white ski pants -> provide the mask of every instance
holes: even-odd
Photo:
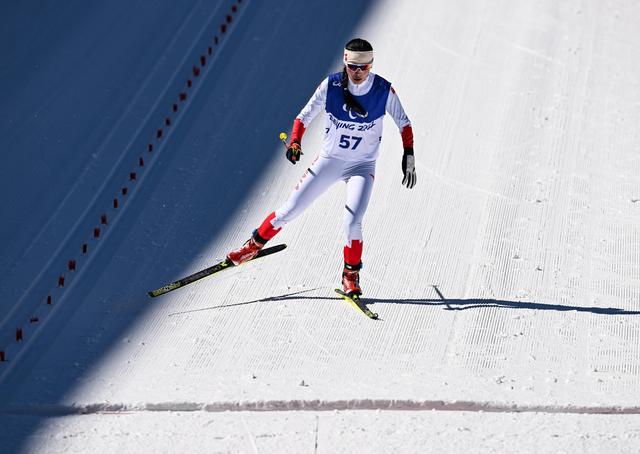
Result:
[[[279,229],[302,213],[314,200],[328,189],[331,185],[340,180],[346,182],[347,191],[345,207],[343,217],[343,226],[345,234],[345,245],[350,246],[353,240],[362,241],[362,221],[368,205],[372,191],[375,175],[375,161],[361,162],[353,162],[319,156],[303,175],[286,202],[276,211],[272,224],[275,229]]]

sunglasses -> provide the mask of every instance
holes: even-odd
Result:
[[[365,71],[369,70],[371,68],[371,64],[347,64],[348,69],[355,72],[356,71],[359,69],[364,72]]]

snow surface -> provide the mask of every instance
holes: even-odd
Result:
[[[100,5],[86,2],[1,4],[0,17],[2,67],[0,71],[0,194],[0,238],[0,348],[8,359],[0,364],[0,450],[11,452],[113,451],[290,452],[637,452],[640,448],[640,192],[639,175],[640,115],[640,6],[631,0],[453,1],[267,2],[241,1],[225,35],[219,29],[234,2],[185,1],[129,2],[119,0]],[[341,46],[354,35],[369,38],[376,51],[375,71],[392,81],[415,128],[418,184],[412,191],[401,187],[401,141],[392,122],[387,120],[372,201],[365,219],[364,291],[380,321],[369,320],[334,295],[341,271],[343,187],[337,184],[273,241],[289,244],[285,251],[152,300],[145,292],[205,267],[244,241],[266,214],[283,202],[320,146],[322,130],[317,121],[304,136],[302,165],[289,165],[278,139],[325,75],[340,68]],[[221,38],[197,78],[191,72],[215,35]],[[183,90],[189,96],[172,114],[171,107]],[[77,272],[66,269],[69,259],[77,259]]]

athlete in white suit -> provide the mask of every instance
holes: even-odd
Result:
[[[294,164],[300,159],[302,138],[308,125],[324,109],[325,133],[322,149],[318,157],[305,172],[285,203],[275,211],[269,214],[247,242],[240,248],[229,253],[227,258],[237,265],[254,257],[259,250],[287,224],[300,214],[321,194],[337,181],[346,181],[347,192],[344,219],[345,242],[344,249],[344,267],[342,275],[343,290],[349,294],[361,294],[359,275],[363,247],[362,220],[371,196],[382,133],[384,116],[387,112],[394,120],[401,133],[404,151],[402,162],[403,184],[412,189],[416,182],[413,146],[413,134],[411,124],[390,82],[370,71],[373,61],[373,50],[370,44],[362,39],[354,39],[345,45],[343,71],[331,75],[322,81],[309,101],[296,118],[292,129],[290,145],[285,156]]]

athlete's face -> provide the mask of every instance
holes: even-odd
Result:
[[[351,82],[357,85],[362,83],[367,77],[369,73],[371,68],[370,64],[365,65],[361,65],[347,64],[347,73]]]

